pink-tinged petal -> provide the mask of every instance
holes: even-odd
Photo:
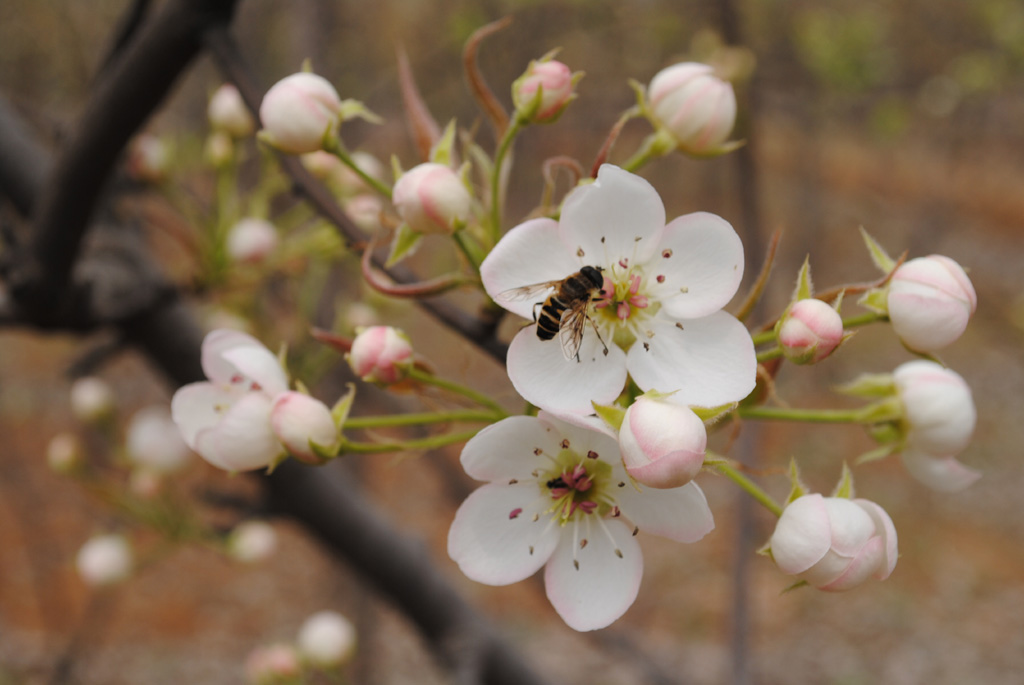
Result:
[[[558,432],[535,417],[523,416],[513,416],[485,428],[467,442],[460,456],[462,465],[467,474],[476,480],[502,482],[512,479],[533,479],[530,474],[536,469],[550,464],[549,457],[538,454],[538,450],[550,455],[556,455],[561,449],[559,445],[562,438]]]
[[[286,374],[277,357],[266,348],[261,345],[257,347],[251,346],[237,347],[224,351],[222,355],[223,360],[234,367],[239,373],[255,382],[263,392],[272,397],[288,390],[288,382]]]
[[[853,561],[855,557],[840,554],[833,550],[829,550],[822,559],[809,569],[799,574],[800,578],[814,587],[819,588],[826,586],[834,582],[845,574]]]
[[[191,448],[195,449],[197,435],[200,431],[215,426],[221,419],[222,411],[235,402],[240,396],[238,392],[206,382],[198,382],[183,386],[176,391],[171,402],[172,419],[178,427],[183,439]]]
[[[645,391],[654,389],[663,392],[675,392],[667,401],[688,406],[713,407],[741,400],[753,390],[756,382],[756,357],[752,340],[744,325],[726,312],[717,312],[706,317],[680,322],[678,328],[675,322],[654,318],[647,327],[653,334],[646,349],[639,341],[631,347],[627,357],[627,368],[638,386]]]
[[[957,492],[967,488],[981,477],[981,473],[964,465],[951,456],[936,456],[914,449],[903,451],[901,456],[905,467],[912,476],[927,487],[938,492]]]
[[[667,225],[658,250],[645,265],[652,296],[659,301],[668,317],[675,319],[690,319],[702,317],[722,309],[733,297],[741,281],[744,268],[744,254],[741,240],[729,222],[714,214],[699,212],[677,217]],[[665,278],[659,282],[657,275]]]
[[[601,404],[609,404],[618,397],[626,381],[626,356],[617,345],[609,345],[607,356],[593,331],[588,326],[579,354],[579,361],[566,359],[557,340],[542,341],[537,337],[535,327],[526,327],[517,334],[510,345],[507,356],[507,369],[512,384],[522,397],[537,406],[558,415],[572,413],[587,415],[593,413],[592,401]]]
[[[513,290],[545,282],[561,280],[574,273],[586,264],[563,244],[559,236],[557,222],[546,217],[528,221],[513,228],[500,240],[481,265],[481,278],[488,294],[507,310],[532,320],[534,305],[538,302],[543,302],[548,293],[527,297]]]
[[[559,231],[571,254],[583,253],[581,258],[585,264],[608,266],[624,258],[632,264],[645,262],[658,247],[665,227],[665,209],[657,191],[643,178],[606,163],[600,167],[597,179],[594,183],[576,188],[564,202],[559,224]]]
[[[831,542],[831,527],[824,499],[819,493],[798,498],[787,506],[780,517],[769,543],[773,559],[784,574],[793,575],[806,571],[822,560],[829,551]]]
[[[883,580],[889,577],[896,566],[898,555],[898,543],[896,530],[891,518],[885,510],[876,503],[863,499],[852,500],[871,516],[875,524],[876,534],[882,538],[883,544],[884,562],[879,565],[874,577],[879,580]]]
[[[847,557],[852,557],[856,556],[865,543],[875,534],[875,523],[871,516],[861,507],[849,499],[831,497],[825,499],[825,507],[831,522],[832,537],[831,546],[832,550],[838,554]]]
[[[585,516],[579,523],[567,525],[561,532],[561,539],[545,570],[545,582],[547,595],[555,609],[569,627],[579,631],[587,631],[606,627],[624,614],[636,599],[643,571],[643,562],[639,545],[628,527],[615,520],[597,520],[592,516]]]
[[[259,348],[266,349],[264,345],[250,335],[243,332],[229,329],[218,329],[206,334],[201,347],[201,364],[204,372],[208,379],[219,384],[229,384],[237,371],[234,365],[226,361],[223,357],[224,353],[230,350],[238,348]]]
[[[527,578],[538,570],[548,561],[560,539],[561,528],[545,511],[550,505],[550,498],[542,496],[534,480],[513,485],[493,483],[482,486],[470,495],[459,508],[448,534],[448,553],[466,576],[475,581],[491,585],[507,585]]]
[[[245,471],[266,467],[284,453],[284,449],[271,430],[270,415],[273,400],[262,392],[248,392],[224,413],[216,426],[200,431],[197,436],[195,450],[211,464],[230,471]]]
[[[637,488],[628,482],[622,487],[617,488],[614,494],[623,514],[642,531],[685,543],[691,543],[700,540],[714,528],[713,516],[703,492],[696,483],[691,482],[682,487],[671,489]]]
[[[830,582],[822,584],[811,583],[823,591],[844,591],[860,585],[873,576],[877,575],[879,571],[886,563],[885,543],[879,536],[870,539],[861,549],[845,569],[843,573]]]

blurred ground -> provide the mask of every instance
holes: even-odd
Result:
[[[736,489],[710,476],[701,478],[719,526],[707,540],[687,547],[644,538],[646,573],[637,603],[610,631],[581,636],[561,626],[536,579],[508,588],[488,588],[463,579],[444,553],[444,538],[458,500],[457,449],[419,459],[366,458],[353,465],[397,522],[423,539],[460,588],[502,623],[530,660],[558,681],[590,684],[634,682],[721,683],[731,679],[733,571],[741,554],[750,566],[749,668],[756,683],[902,684],[1017,683],[1024,672],[1024,511],[1020,508],[1024,339],[1023,208],[1024,10],[1015,2],[887,2],[785,3],[758,0],[742,4],[743,31],[757,58],[751,147],[757,163],[762,238],[778,226],[787,231],[765,313],[784,304],[800,262],[809,251],[819,287],[874,277],[856,229],[862,224],[894,254],[946,253],[970,269],[980,307],[967,333],[942,358],[971,383],[979,410],[979,430],[962,459],[986,475],[966,493],[935,495],[909,479],[895,460],[858,467],[857,491],[888,509],[899,531],[901,559],[891,580],[837,596],[805,590],[780,594],[789,582],[753,552],[770,533],[770,516],[756,510],[754,544],[736,551]],[[162,549],[156,540],[143,540],[157,558],[127,584],[99,596],[83,587],[73,570],[73,554],[89,535],[117,525],[110,509],[47,469],[42,454],[50,435],[71,425],[64,372],[81,351],[79,339],[5,331],[0,345],[0,683],[42,683],[61,654],[72,653],[76,683],[241,683],[245,653],[260,643],[292,639],[305,615],[328,606],[351,616],[360,630],[361,650],[349,673],[354,684],[446,682],[415,633],[351,571],[323,554],[300,529],[281,521],[282,551],[269,563],[245,568],[197,547]],[[645,81],[659,68],[701,48],[700,30],[719,26],[718,3],[592,2],[319,3],[243,1],[235,31],[266,85],[295,69],[305,56],[347,96],[361,99],[389,120],[381,129],[353,123],[345,141],[385,157],[394,149],[411,165],[393,66],[394,42],[403,41],[429,104],[438,118],[470,122],[476,115],[462,85],[457,50],[470,30],[513,10],[514,27],[485,44],[481,61],[500,97],[529,60],[561,44],[561,60],[587,73],[579,97],[558,125],[528,132],[519,143],[509,216],[528,212],[541,192],[532,170],[550,154],[574,154],[588,166],[609,126],[633,98],[625,79]],[[120,2],[7,2],[0,9],[0,87],[49,134],[74,115]],[[858,428],[765,426],[756,432],[756,464],[771,475],[797,455],[812,486],[829,491],[841,464],[872,445]],[[673,216],[698,209],[716,212],[732,221],[750,246],[753,227],[742,225],[734,157],[704,163],[670,156],[645,168]],[[843,403],[826,388],[862,371],[886,371],[909,358],[884,329],[861,332],[840,355],[812,369],[785,369],[778,390],[795,405]],[[437,368],[516,405],[501,369],[407,310],[398,315]],[[220,81],[205,61],[184,81],[152,128],[169,136],[201,125],[206,94]],[[170,395],[141,360],[126,356],[101,372],[118,388],[123,415]],[[196,464],[189,482],[245,493],[249,485]],[[612,158],[622,161],[648,130],[639,122],[627,128]],[[768,488],[783,497],[784,479],[768,476]]]

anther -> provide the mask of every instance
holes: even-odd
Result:
[[[573,559],[574,569],[578,571],[580,566],[578,560]]]
[[[534,448],[533,452],[535,456],[540,456],[543,452],[542,448],[538,447]]]
[[[584,538],[580,540],[580,548],[581,550],[585,548],[588,544],[588,539]]]
[[[591,450],[587,452],[587,457],[591,459],[595,459],[599,458],[599,457],[598,453],[592,450]]]
[[[580,246],[577,251],[577,256],[581,258],[585,256],[584,250]]]
[[[666,278],[664,274],[660,274],[656,276],[656,280],[659,284],[664,282]]]
[[[570,447],[570,443],[568,439],[563,439],[561,443],[561,448],[563,449],[567,449]]]
[[[673,252],[670,248],[666,248],[668,249],[663,250],[662,254],[663,258],[669,258],[672,256]]]
[[[645,351],[649,351],[650,349],[650,344],[647,342],[643,342],[643,347]]]
[[[634,527],[634,529],[631,535],[635,537],[638,534],[639,530],[639,528],[638,527]]]
[[[678,290],[683,294],[687,294],[689,291],[688,287],[684,286],[683,286]]]
[[[675,326],[679,329],[681,330],[685,330],[684,329],[683,325],[679,322],[676,322]]]
[[[508,481],[509,486],[510,485],[514,485],[518,483],[518,479],[513,478]]]
[[[514,508],[509,514],[509,519],[512,520],[518,518],[518,516],[522,513],[523,509],[521,508]]]
[[[529,554],[532,556],[534,553],[534,546],[530,545],[529,548]]]
[[[621,550],[617,548],[614,551],[617,557],[621,559],[625,557],[624,556]]]

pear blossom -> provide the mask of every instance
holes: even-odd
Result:
[[[826,498],[818,493],[798,497],[783,510],[769,543],[770,554],[782,573],[797,576],[818,589],[829,591],[843,591],[861,584],[870,578],[884,580],[893,572],[897,559],[897,536],[891,518],[879,505],[864,499]]]
[[[790,307],[780,321],[777,331],[777,338],[783,353],[787,359],[799,364],[809,364],[818,362],[829,356],[841,343],[844,335],[842,319],[838,312],[824,301],[812,298],[795,301]]]
[[[517,111],[521,116],[534,123],[549,123],[556,120],[574,96],[575,78],[569,67],[560,61],[548,59],[537,61],[532,61],[525,72],[513,83],[512,92],[513,101]]]
[[[712,66],[691,62],[674,64],[658,72],[650,82],[647,93],[651,116],[657,126],[668,133],[682,151],[697,154],[715,153],[725,142],[734,126],[737,109],[735,94],[731,84],[715,76]]]
[[[512,416],[484,429],[466,444],[460,459],[469,476],[488,482],[471,494],[458,510],[448,535],[448,552],[466,576],[488,585],[506,585],[525,579],[543,567],[547,596],[568,626],[583,632],[610,625],[631,606],[638,592],[644,566],[635,535],[639,529],[681,542],[695,542],[714,528],[713,518],[701,489],[693,482],[673,489],[649,489],[633,484],[627,475],[615,439],[604,432],[564,422],[543,411],[537,416]]]
[[[70,402],[72,414],[80,421],[87,424],[96,424],[101,423],[111,418],[115,409],[115,402],[113,389],[105,380],[94,376],[87,376],[76,379],[72,384],[70,390]]]
[[[267,522],[255,520],[249,520],[241,523],[232,530],[227,541],[227,550],[231,557],[243,563],[251,563],[267,559],[276,551],[278,538],[274,528]]]
[[[185,385],[176,391],[172,400],[172,416],[187,444],[212,465],[230,471],[245,471],[269,466],[284,454],[284,448],[272,429],[270,417],[274,399],[289,388],[287,377],[277,357],[253,337],[239,331],[220,329],[208,333],[202,344],[201,361],[204,372],[209,380]]]
[[[955,372],[929,360],[915,360],[897,367],[893,373],[894,384],[903,412],[902,426],[905,436],[901,457],[910,474],[932,489],[943,492],[953,492],[967,487],[980,477],[980,473],[962,464],[954,457],[967,446],[974,431],[977,415],[970,388],[961,376]]]
[[[311,615],[305,620],[298,633],[297,642],[299,653],[307,660],[320,667],[337,667],[347,662],[354,652],[356,644],[356,634],[354,626],[346,617],[335,611],[325,610]]]
[[[437,233],[451,233],[459,223],[465,222],[469,217],[472,201],[470,194],[455,171],[444,165],[436,163],[423,163],[404,173],[394,185],[392,200],[400,216],[413,232],[424,234]]]
[[[560,345],[538,338],[534,327],[526,327],[515,336],[507,353],[507,369],[514,387],[528,401],[555,414],[592,414],[592,403],[610,405],[624,388],[628,373],[641,389],[673,393],[669,401],[688,406],[718,406],[743,399],[755,387],[756,361],[753,343],[743,324],[720,309],[733,297],[742,277],[744,258],[741,241],[729,223],[714,214],[699,212],[679,217],[666,224],[664,207],[655,189],[643,178],[608,164],[601,166],[596,182],[576,188],[565,200],[559,222],[546,218],[532,219],[510,230],[482,263],[481,276],[487,293],[504,308],[528,319],[546,295],[524,300],[518,295],[526,286],[562,280],[588,266],[603,270],[604,287],[588,308],[590,321],[584,328],[581,346],[575,358],[566,360]]]
[[[133,557],[130,545],[124,536],[117,534],[106,534],[92,537],[81,547],[76,557],[76,567],[82,579],[91,586],[102,586],[115,584],[129,577],[133,568]]]
[[[272,145],[286,153],[297,154],[307,153],[322,149],[323,139],[328,130],[337,127],[343,105],[334,86],[320,75],[304,72],[299,72],[286,77],[273,85],[265,95],[260,107],[259,113],[263,128],[262,137]]]
[[[691,409],[647,396],[641,396],[634,401],[625,412],[618,436],[626,472],[641,484],[656,488],[680,487],[693,480],[703,465],[707,440],[707,433],[703,422]]]
[[[236,263],[258,263],[264,261],[277,247],[279,243],[279,237],[273,224],[266,220],[252,217],[247,217],[238,221],[229,229],[226,239],[226,249],[228,256]]]
[[[312,464],[321,464],[325,460],[313,450],[311,444],[326,448],[330,448],[338,442],[339,432],[329,409],[325,404],[310,396],[296,391],[290,391],[279,394],[275,399],[270,414],[271,427],[274,433],[292,456],[301,461]]]
[[[208,104],[207,113],[210,124],[215,130],[222,131],[235,138],[243,138],[252,134],[255,129],[255,122],[237,88],[231,84],[222,84],[212,95]]]
[[[960,337],[977,307],[977,297],[973,285],[961,266],[950,258],[939,255],[911,259],[896,269],[890,281],[887,298],[888,315],[896,333],[906,346],[918,352],[934,352],[947,346]]]
[[[182,438],[180,433],[172,418],[169,408],[165,405],[153,405],[142,409],[133,414],[127,429],[125,446],[128,458],[136,465],[154,473],[166,474],[178,471],[187,464],[192,452]]]
[[[354,373],[364,381],[383,384],[394,384],[405,378],[414,363],[413,351],[409,337],[399,329],[388,326],[372,326],[358,333],[347,358]]]

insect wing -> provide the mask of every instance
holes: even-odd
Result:
[[[558,280],[555,280],[523,286],[506,290],[500,293],[494,298],[497,303],[520,301],[524,301],[536,298],[545,299],[540,295],[545,295],[548,291],[553,289],[562,282]]]
[[[559,330],[559,340],[564,355],[567,360],[573,360],[577,359],[582,342],[588,318],[587,309],[587,301],[583,301],[572,306],[563,313]]]

